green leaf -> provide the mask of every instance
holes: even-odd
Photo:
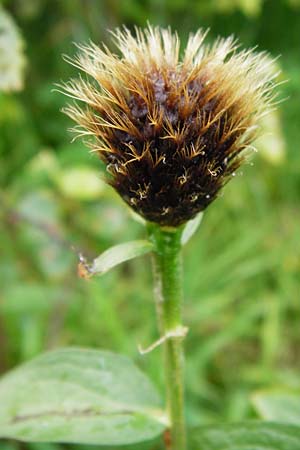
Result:
[[[300,428],[293,425],[287,425],[273,422],[275,423],[249,421],[243,423],[224,425],[220,425],[198,428],[195,430],[191,431],[191,443],[190,448],[193,450],[300,450]]]
[[[68,167],[67,169],[59,171],[55,176],[54,179],[59,189],[65,197],[77,200],[94,200],[99,198],[105,189],[105,183],[99,176],[99,171],[87,166],[82,165],[75,167]]]
[[[117,245],[108,249],[95,259],[89,269],[90,275],[98,274],[102,274],[108,271],[121,263],[132,259],[138,256],[148,253],[153,250],[153,244],[146,240],[136,240]]]
[[[272,111],[271,113],[262,118],[261,123],[263,133],[257,142],[257,147],[261,156],[268,162],[275,166],[279,166],[283,164],[285,160],[287,151],[283,132],[282,127],[281,119],[278,111]]]
[[[114,445],[134,443],[147,440],[159,435],[165,428],[165,417],[160,408],[160,402],[154,387],[146,377],[127,357],[103,351],[74,348],[67,348],[45,354],[18,368],[5,376],[0,382],[0,437],[17,439],[26,441],[79,443],[105,445]]]
[[[25,59],[23,52],[24,45],[18,30],[11,16],[0,6],[0,91],[14,91],[22,89],[23,85],[23,82]]]
[[[299,390],[297,393],[280,391],[268,391],[256,393],[252,398],[252,402],[255,408],[262,418],[269,420],[298,425],[300,426],[300,395]]]
[[[203,216],[203,212],[200,212],[196,217],[188,222],[185,227],[182,234],[181,239],[181,244],[184,245],[187,243],[197,230],[202,220]]]

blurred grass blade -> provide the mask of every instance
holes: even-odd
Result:
[[[191,443],[190,448],[194,450],[268,450],[300,450],[300,427],[276,423],[260,422],[250,421],[241,423],[203,427],[191,431]]]
[[[114,267],[124,262],[145,254],[153,250],[153,245],[150,241],[144,240],[136,240],[117,245],[110,248],[104,252],[98,257],[94,261],[89,269],[90,275],[100,274],[100,275],[108,271]]]
[[[182,245],[184,245],[187,243],[197,230],[202,220],[203,216],[203,212],[200,212],[195,218],[187,222],[182,234],[181,241]]]
[[[13,20],[10,16],[0,5],[0,91],[17,91],[23,88],[23,83],[25,59],[23,52],[24,43]]]
[[[267,420],[275,421],[292,424],[300,426],[300,392],[296,392],[274,391],[264,391],[256,393],[252,398],[252,404],[261,417]]]
[[[164,415],[160,408],[160,401],[152,384],[140,370],[126,357],[105,351],[74,348],[67,348],[45,354],[21,366],[4,377],[0,382],[0,437],[18,439],[24,441],[79,443],[103,445],[113,445],[126,444],[144,441],[159,435],[164,429]]]

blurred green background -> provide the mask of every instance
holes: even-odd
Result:
[[[256,143],[259,151],[226,188],[223,196],[210,206],[196,235],[184,250],[185,268],[185,322],[190,328],[186,343],[187,367],[187,414],[190,425],[257,417],[250,399],[258,390],[274,387],[300,390],[300,211],[299,207],[300,191],[300,0],[294,0],[102,0],[8,0],[1,2],[0,12],[0,274],[0,373],[47,349],[70,345],[101,347],[130,355],[151,377],[162,392],[161,353],[158,349],[145,357],[138,356],[137,344],[148,345],[157,338],[152,297],[150,261],[146,257],[123,265],[101,278],[86,282],[76,276],[77,250],[92,258],[111,245],[144,236],[144,228],[132,219],[129,212],[114,193],[100,181],[99,160],[92,156],[79,140],[71,144],[71,134],[66,130],[73,124],[59,111],[67,99],[53,89],[55,83],[76,75],[76,70],[62,60],[62,54],[74,55],[74,42],[110,42],[107,30],[123,24],[145,26],[147,22],[176,28],[184,43],[190,31],[210,27],[209,39],[234,33],[246,48],[257,45],[274,57],[281,55],[277,63],[282,71],[281,80],[289,80],[280,87],[282,102],[265,123],[266,135]],[[71,446],[1,442],[0,450],[60,450]],[[158,449],[156,443],[147,448]]]

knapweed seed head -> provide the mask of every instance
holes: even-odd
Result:
[[[260,118],[270,108],[275,75],[270,58],[264,53],[256,53],[251,50],[238,52],[236,43],[233,38],[219,39],[212,45],[203,44],[206,33],[199,31],[190,37],[181,58],[179,37],[168,29],[154,28],[150,26],[145,30],[135,29],[135,37],[125,28],[112,33],[120,53],[119,57],[104,46],[100,48],[94,44],[80,45],[78,55],[69,61],[88,75],[63,84],[64,92],[71,97],[82,102],[66,107],[65,112],[79,124],[75,128],[78,135],[91,137],[89,144],[106,165],[108,180],[127,204],[148,221],[155,222],[163,226],[176,227],[187,221],[206,208],[216,197],[223,186],[233,175],[245,158],[245,153],[256,136]]]

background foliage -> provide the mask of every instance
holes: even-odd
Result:
[[[86,282],[76,276],[77,250],[94,257],[111,245],[131,239],[143,239],[144,231],[112,191],[101,183],[98,160],[90,155],[81,142],[70,143],[72,137],[66,130],[72,124],[58,111],[67,101],[62,95],[53,91],[54,83],[76,74],[75,70],[64,62],[61,55],[75,53],[73,42],[99,41],[110,42],[107,29],[124,24],[131,28],[136,24],[143,27],[148,22],[176,28],[183,41],[200,26],[211,29],[209,39],[234,33],[246,47],[257,45],[275,56],[281,54],[278,64],[287,83],[281,86],[281,98],[287,98],[265,124],[269,133],[256,144],[260,151],[226,188],[223,196],[209,208],[197,233],[185,249],[185,323],[191,328],[186,342],[188,421],[192,424],[239,420],[258,416],[251,400],[258,391],[273,388],[300,392],[299,369],[300,274],[299,205],[300,176],[299,125],[300,85],[300,2],[296,0],[126,0],[63,0],[8,0],[0,2],[8,15],[0,10],[0,184],[0,371],[4,372],[19,363],[47,349],[68,345],[77,345],[106,348],[132,356],[163,391],[159,350],[141,358],[137,351],[137,344],[147,345],[157,338],[152,301],[150,261],[146,258],[127,263],[101,278]],[[2,450],[60,450],[72,446],[8,443],[1,443]],[[158,448],[155,443],[147,448]]]

